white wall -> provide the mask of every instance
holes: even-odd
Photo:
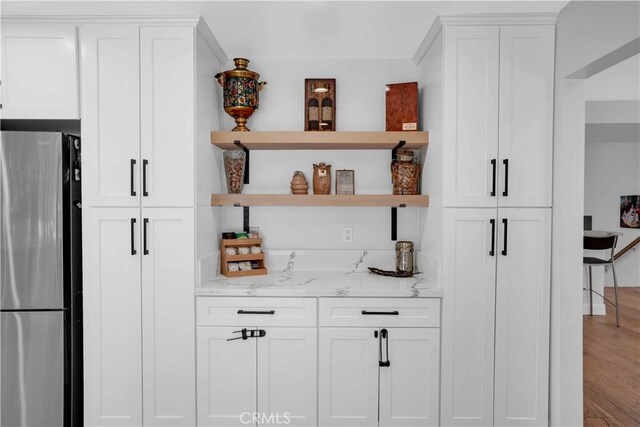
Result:
[[[550,390],[550,424],[557,426],[574,426],[583,424],[582,373],[582,227],[584,205],[585,85],[583,80],[566,80],[565,77],[604,55],[636,38],[640,34],[638,18],[640,11],[638,2],[574,2],[568,4],[558,15],[556,41],[555,109],[554,116],[554,173],[552,257],[551,367]]]
[[[417,81],[417,69],[412,60],[311,60],[293,61],[252,59],[248,68],[261,74],[260,79],[269,82],[260,93],[260,107],[248,121],[249,128],[256,131],[304,131],[304,78],[336,78],[336,126],[338,131],[383,131],[385,127],[385,84],[397,82]],[[390,208],[282,207],[252,207],[250,225],[260,227],[266,249],[393,249],[395,244],[390,238]],[[290,193],[289,185],[294,171],[302,170],[311,186],[313,163],[324,162],[332,165],[332,194],[335,189],[335,169],[355,169],[355,190],[357,194],[391,194],[390,150],[368,151],[330,151],[300,150],[296,151],[251,151],[250,185],[245,185],[244,193]],[[417,208],[398,209],[398,240],[418,241]],[[223,229],[236,232],[242,228],[242,212],[240,208],[229,207],[224,209]],[[353,227],[353,244],[342,243],[342,229],[346,226]],[[223,123],[223,130],[230,130],[235,124],[227,115]],[[224,69],[232,69],[234,64],[228,63]]]
[[[618,240],[618,251],[640,235],[640,229],[621,228],[619,206],[621,195],[633,195],[640,194],[640,143],[634,143],[595,143],[586,145],[585,160],[585,209],[584,214],[593,216],[593,229],[615,231],[625,233]],[[619,286],[640,286],[640,249],[626,254],[616,262],[616,269]],[[613,281],[610,270],[605,276],[605,286],[613,286]]]

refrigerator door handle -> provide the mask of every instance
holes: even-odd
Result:
[[[134,159],[130,159],[130,195],[132,196],[136,196],[137,194],[135,190],[135,170],[136,160]]]
[[[131,218],[131,255],[136,255],[137,253],[136,249],[135,248],[135,230],[136,218]]]
[[[149,163],[147,159],[143,159],[143,177],[142,175],[143,181],[143,195],[144,197],[148,197],[147,184],[147,169],[148,163]]]

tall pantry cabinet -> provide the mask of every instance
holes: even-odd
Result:
[[[432,246],[422,249],[437,251],[441,255],[443,293],[442,314],[441,424],[454,426],[523,426],[548,424],[548,408],[552,143],[555,16],[548,15],[440,16],[423,46],[424,55],[419,64],[421,82],[426,97],[435,96],[434,100],[426,101],[425,126],[432,136],[424,183],[433,200],[440,201],[441,214],[428,219],[425,230],[441,230],[439,238],[429,240]],[[441,161],[442,175],[429,181],[429,161]]]
[[[213,118],[217,113],[218,93],[214,91],[214,75],[223,60],[216,58],[215,41],[202,21],[197,18],[174,19],[87,23],[79,26],[81,94],[81,121],[83,141],[83,181],[85,426],[194,426],[196,421],[194,291],[196,272],[197,163],[196,156],[211,155],[208,132],[214,124],[196,115],[196,107]],[[209,152],[198,152],[198,144],[208,147]],[[198,132],[199,128],[208,128],[206,133]]]

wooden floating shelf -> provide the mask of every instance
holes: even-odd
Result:
[[[303,195],[281,194],[211,194],[211,206],[322,206],[365,207],[429,207],[429,195]]]
[[[428,145],[428,132],[424,131],[368,132],[321,132],[317,131],[299,132],[292,131],[278,132],[223,132],[213,131],[211,135],[211,144],[225,150],[237,150],[241,148],[234,144],[234,141],[240,141],[244,147],[250,150],[305,150],[309,149],[318,150],[350,150],[373,149],[394,149],[401,140],[407,142],[402,148],[411,149],[418,149]]]

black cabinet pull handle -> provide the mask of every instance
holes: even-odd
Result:
[[[132,196],[136,196],[136,192],[134,187],[135,185],[135,170],[136,160],[134,159],[130,159],[130,195]]]
[[[131,226],[131,255],[136,255],[137,253],[136,249],[135,248],[135,228],[136,220],[135,218],[131,218],[130,222]]]
[[[275,310],[260,311],[258,310],[242,310],[242,309],[237,311],[237,314],[248,314],[267,315],[271,315],[275,314]]]
[[[144,218],[143,221],[143,254],[148,256],[149,252],[147,246],[147,226],[149,222],[149,218]]]
[[[495,227],[496,223],[495,219],[490,219],[491,227],[491,248],[489,252],[490,257],[491,256],[495,256]]]
[[[508,239],[507,235],[508,231],[508,220],[505,218],[503,218],[502,221],[504,227],[503,246],[502,254],[503,256],[507,256],[507,243]]]
[[[147,197],[148,196],[147,187],[147,172],[148,160],[144,159],[143,160],[143,177],[142,175],[143,181],[143,196]]]
[[[372,311],[362,310],[362,315],[399,315],[399,311]]]
[[[389,367],[390,365],[389,356],[389,352],[388,333],[387,329],[382,329],[380,332],[380,338],[379,351],[380,355],[379,366],[382,367]],[[386,341],[385,342],[386,354],[386,359],[384,362],[382,359],[382,340]]]
[[[492,186],[491,197],[495,197],[496,195],[496,185],[497,167],[497,163],[496,159],[491,159],[492,171]]]
[[[505,167],[505,185],[504,190],[502,194],[504,196],[508,196],[508,188],[509,168],[509,160],[504,158],[503,163]]]

